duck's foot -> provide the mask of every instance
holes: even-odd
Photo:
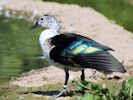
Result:
[[[67,96],[68,94],[67,88],[63,88],[60,92],[59,94],[52,96],[55,98],[62,96]]]
[[[68,91],[67,87],[62,86],[64,87],[63,88],[58,94],[54,95],[50,98],[50,99],[54,100],[53,99],[63,96],[67,96],[68,95]]]

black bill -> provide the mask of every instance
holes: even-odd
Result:
[[[41,26],[37,23],[39,22],[37,20],[34,24],[29,30],[35,29]]]

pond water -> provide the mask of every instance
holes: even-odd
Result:
[[[42,30],[42,29],[31,31],[29,31],[29,27],[30,27],[32,23],[27,21],[28,20],[23,19],[11,18],[7,18],[3,16],[0,16],[0,83],[2,83],[10,79],[11,77],[16,76],[24,72],[28,71],[32,69],[35,69],[47,66],[48,65],[45,59],[39,59],[39,55],[40,57],[42,54],[42,52],[39,46],[38,38],[40,33]]]

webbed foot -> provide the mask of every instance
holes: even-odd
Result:
[[[66,85],[64,85],[62,90],[57,94],[52,96],[50,99],[51,100],[52,100],[61,96],[67,96],[68,94],[68,90]]]

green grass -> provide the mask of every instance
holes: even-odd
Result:
[[[128,30],[133,32],[133,5],[128,2],[130,1],[126,0],[43,0],[46,1],[57,2],[62,3],[73,4],[77,4],[83,7],[91,7],[98,11],[99,12],[100,12],[107,17],[112,20],[113,20],[117,21],[115,22],[121,25]]]
[[[11,18],[7,18],[3,16],[0,16],[0,83],[10,79],[13,76],[20,74],[20,73],[41,67],[47,66],[47,63],[43,60],[38,59],[37,57],[38,55],[42,55],[42,52],[39,46],[38,38],[40,33],[43,30],[41,29],[39,30],[29,31],[29,27],[31,26],[32,22],[28,22],[27,20],[23,19]]]
[[[75,81],[73,85],[72,83],[70,84],[69,85],[69,89],[73,91],[75,90],[79,90],[79,91],[84,89],[85,91],[85,93],[76,92],[71,92],[70,99],[71,100],[133,100],[133,78],[132,78],[128,80],[125,80],[121,83],[120,83],[119,87],[112,88],[108,88],[100,84],[96,83],[88,82],[89,81],[82,82],[79,80]],[[8,83],[4,84],[1,84],[0,87],[0,100],[7,100],[7,97],[10,100],[16,100],[16,98],[22,98],[24,100],[49,100],[49,97],[47,95],[41,94],[45,91],[52,91],[59,90],[62,85],[58,83],[45,85],[40,87],[24,87],[12,86]],[[38,94],[36,94],[37,91],[42,91]],[[74,87],[76,88],[73,89],[72,90],[74,84]],[[50,96],[53,94],[49,95]]]
[[[0,100],[21,100],[21,99],[18,98],[23,98],[22,100],[49,100],[48,97],[40,93],[41,94],[37,94],[31,92],[43,91],[41,92],[47,91],[51,91],[58,90],[61,86],[62,85],[58,83],[56,84],[50,84],[39,87],[25,87],[13,86],[8,83],[4,84],[1,84],[0,87]]]

